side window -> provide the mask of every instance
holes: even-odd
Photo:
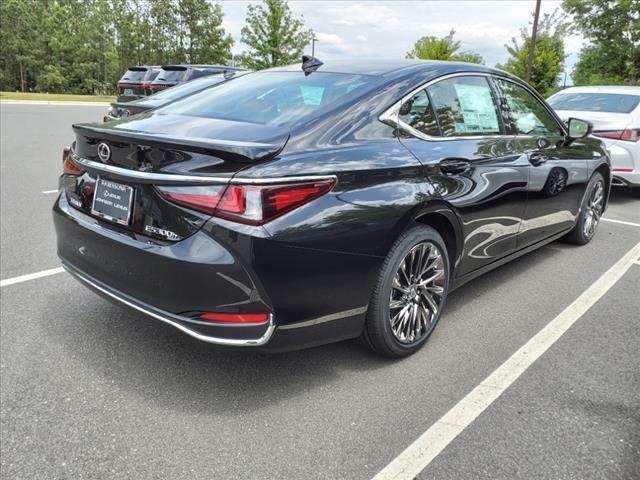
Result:
[[[447,78],[426,88],[430,96],[443,136],[461,136],[492,135],[505,133],[499,121],[498,111],[490,85],[486,77],[480,76]]]
[[[423,90],[401,105],[399,112],[399,120],[405,124],[410,126],[418,131],[431,136],[439,136],[440,134],[433,110],[426,92]]]
[[[497,78],[497,82],[510,110],[510,118],[511,128],[514,133],[521,135],[537,135],[562,136],[563,132],[557,122],[548,111],[543,104],[524,88],[512,82]]]

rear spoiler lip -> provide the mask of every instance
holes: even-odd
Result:
[[[174,185],[178,184],[187,185],[234,184],[267,185],[274,185],[293,182],[315,182],[325,180],[332,180],[337,183],[337,176],[332,174],[328,175],[311,175],[276,177],[262,177],[258,178],[241,176],[240,172],[235,172],[227,176],[214,176],[171,174],[145,172],[104,164],[83,158],[71,151],[69,159],[80,168],[94,170],[129,180],[133,179],[140,183],[159,185]]]
[[[273,157],[282,151],[289,138],[288,133],[281,145],[277,144],[201,138],[187,138],[175,137],[168,135],[134,131],[116,131],[112,128],[105,128],[88,124],[73,124],[73,131],[82,135],[97,136],[106,140],[131,143],[133,141],[144,145],[174,148],[178,147],[188,151],[201,152],[212,155],[225,157],[230,160],[246,163],[265,160]]]

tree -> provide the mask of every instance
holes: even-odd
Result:
[[[636,0],[618,0],[614,2],[606,0],[563,0],[562,8],[573,17],[574,29],[579,31],[592,43],[580,52],[579,60],[572,75],[575,83],[579,85],[610,83],[637,85],[640,78],[640,2]]]
[[[412,50],[406,53],[406,58],[411,59],[458,61],[481,64],[485,64],[482,56],[474,52],[468,51],[458,52],[462,42],[454,40],[455,31],[452,29],[447,36],[440,38],[433,36],[424,36],[417,40]]]
[[[249,68],[256,70],[299,62],[304,48],[310,43],[313,37],[313,32],[304,25],[303,18],[298,19],[293,17],[287,2],[283,0],[264,0],[264,5],[249,5],[246,20],[246,24],[241,31],[241,41],[249,46],[249,50],[239,57],[241,64]]]
[[[182,0],[178,3],[179,33],[179,50],[178,55],[188,63],[206,63],[225,64],[231,57],[231,47],[233,43],[231,36],[227,34],[222,26],[223,16],[222,7],[218,4],[212,4],[205,0]]]
[[[564,22],[564,17],[556,13],[546,14],[540,22],[536,43],[535,52],[532,68],[530,84],[543,96],[547,96],[554,92],[557,86],[564,67],[565,54],[563,37],[566,32],[566,26]],[[513,37],[511,45],[504,45],[511,56],[505,64],[495,66],[521,78],[525,79],[531,42],[531,38],[528,28],[521,28],[521,44]]]

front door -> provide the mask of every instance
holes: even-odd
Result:
[[[518,248],[522,248],[567,230],[571,228],[575,222],[589,177],[589,168],[588,161],[591,157],[592,149],[585,146],[579,141],[566,146],[564,129],[543,103],[524,87],[507,79],[499,78],[495,81],[509,112],[507,128],[514,134],[513,151],[531,163],[528,192],[528,200],[518,238]]]

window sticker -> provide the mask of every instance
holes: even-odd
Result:
[[[463,122],[455,122],[455,133],[498,133],[499,129],[498,120],[490,90],[487,85],[454,84],[459,104]]]

